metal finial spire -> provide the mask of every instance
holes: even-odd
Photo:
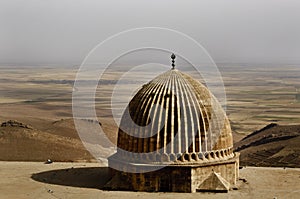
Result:
[[[172,62],[172,69],[176,68],[175,67],[175,60],[176,56],[173,52],[171,56]]]

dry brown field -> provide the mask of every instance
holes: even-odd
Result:
[[[0,124],[12,120],[17,126],[0,126],[0,177],[0,198],[127,198],[218,198],[298,198],[300,189],[299,184],[300,175],[299,169],[283,168],[261,168],[247,167],[240,170],[241,178],[247,182],[240,181],[240,186],[238,190],[231,191],[227,194],[201,193],[190,194],[172,193],[150,193],[107,191],[101,189],[108,179],[107,160],[96,157],[98,161],[87,151],[75,129],[72,113],[72,98],[73,84],[78,67],[22,67],[0,66]],[[300,66],[271,67],[221,66],[220,69],[224,82],[227,95],[227,114],[230,120],[236,146],[248,146],[262,139],[264,135],[273,137],[274,129],[281,129],[288,125],[299,125],[291,134],[299,130],[300,118]],[[97,115],[102,127],[112,142],[116,143],[117,125],[110,116],[110,96],[116,77],[120,74],[116,73],[107,73],[104,83],[98,87],[96,94],[96,105]],[[245,149],[244,163],[259,166],[271,166],[272,161],[284,154],[288,154],[291,159],[295,153],[300,151],[297,143],[300,137],[295,137],[292,146],[288,140],[275,143],[286,146],[282,150],[270,155],[268,150],[273,151],[274,143],[257,147],[249,147]],[[127,82],[121,90],[126,98],[130,97],[126,91],[133,92],[147,80],[151,80],[151,75],[143,74],[131,74],[132,81]],[[279,127],[238,143],[243,137],[271,123],[278,123]],[[96,139],[88,145],[107,156],[114,153],[114,149],[106,146]],[[258,153],[262,158],[253,162],[250,157]],[[49,165],[43,164],[48,158],[55,162]],[[263,161],[265,152],[269,154],[269,161]],[[119,104],[115,107],[123,107],[125,99]],[[143,77],[141,81],[133,77]]]

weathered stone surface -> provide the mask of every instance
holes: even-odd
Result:
[[[225,149],[229,149],[233,147],[232,135],[229,122],[220,104],[208,89],[204,85],[178,70],[174,69],[166,72],[160,75],[142,87],[132,99],[124,113],[120,126],[118,136],[118,147],[124,150],[136,153],[146,153],[161,150],[161,153],[172,154],[205,152]]]
[[[238,178],[238,164],[239,154],[235,154],[235,156],[228,160],[221,160],[213,162],[208,162],[201,164],[188,164],[184,165],[180,164],[178,165],[174,164],[166,165],[144,165],[125,162],[118,160],[113,156],[109,158],[109,166],[115,169],[111,169],[111,172],[114,177],[107,186],[109,189],[120,190],[149,191],[180,192],[196,192],[203,181],[213,172],[219,173],[222,177],[226,181],[230,184],[229,187],[235,186]],[[154,171],[147,172],[152,169]],[[214,191],[215,189],[210,190]]]
[[[221,175],[213,171],[200,185],[197,190],[198,191],[212,191],[221,192],[225,192],[229,191],[230,185],[230,183],[225,180]]]
[[[235,185],[238,177],[239,154],[233,152],[233,140],[229,121],[221,106],[216,99],[204,85],[176,69],[172,69],[158,76],[140,89],[130,102],[122,118],[118,134],[118,152],[109,158],[109,165],[112,169],[113,178],[108,185],[113,189],[124,189],[140,191],[196,192],[199,187],[205,190],[226,190]],[[217,177],[209,177],[212,172],[219,173]],[[201,186],[205,180],[207,181]]]

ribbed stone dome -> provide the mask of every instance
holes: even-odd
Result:
[[[149,162],[174,162],[179,163],[195,162],[218,159],[227,159],[234,156],[232,151],[233,143],[231,130],[229,122],[221,106],[209,90],[202,84],[188,75],[183,73],[176,69],[171,69],[157,77],[145,85],[138,91],[130,102],[122,117],[118,134],[118,157],[127,161],[140,157],[140,160]]]

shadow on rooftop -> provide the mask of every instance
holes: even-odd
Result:
[[[89,167],[87,168],[72,168],[56,170],[47,171],[39,173],[33,174],[32,174],[31,178],[36,181],[51,184],[68,186],[86,188],[104,189],[104,185],[111,179],[110,173],[108,167]]]

